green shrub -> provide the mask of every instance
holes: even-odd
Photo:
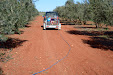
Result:
[[[93,20],[91,21],[95,22],[96,27],[99,28],[97,27],[102,27],[101,23],[102,25],[102,23],[107,26],[109,25],[113,25],[113,0],[84,0],[84,2],[82,3],[77,2],[76,5],[73,0],[67,0],[67,3],[66,1],[65,6],[61,6],[54,9],[54,11],[58,12],[59,16],[63,18],[66,18],[72,20],[76,20],[80,21],[80,22],[85,24],[87,22],[85,21]]]
[[[1,15],[0,20],[0,34],[10,34],[19,33],[19,28],[21,27],[25,27],[26,24],[30,22],[29,21],[33,19],[34,16],[38,15],[38,11],[36,10],[34,5],[32,1],[33,0],[1,0],[0,3],[0,17]]]

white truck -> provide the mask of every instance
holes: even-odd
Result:
[[[59,18],[57,13],[55,12],[46,12],[44,18],[43,29],[46,30],[48,28],[57,28],[59,31],[61,28],[61,26]]]

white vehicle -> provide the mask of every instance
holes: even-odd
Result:
[[[61,25],[59,20],[58,15],[56,12],[46,12],[45,16],[44,17],[43,29],[46,30],[48,28],[57,28],[59,31],[61,29]]]

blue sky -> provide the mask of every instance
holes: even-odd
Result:
[[[57,7],[58,6],[63,6],[67,0],[39,0],[35,2],[35,4],[36,8],[40,11],[45,11],[43,12],[47,11],[51,11]],[[74,0],[75,4],[76,2],[80,2],[84,0]]]

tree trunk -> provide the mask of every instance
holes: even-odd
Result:
[[[81,21],[82,26],[83,25],[86,25],[86,21]]]
[[[86,21],[83,21],[84,25],[86,25]]]
[[[96,23],[95,22],[96,28],[98,28],[98,24]]]

